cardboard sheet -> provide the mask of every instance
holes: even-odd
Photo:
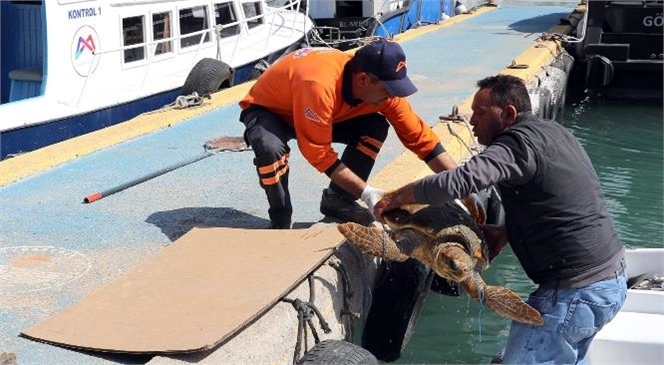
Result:
[[[195,228],[153,257],[123,276],[59,313],[22,332],[23,337],[71,347],[114,352],[147,353],[168,353],[189,352],[209,349],[222,342],[264,313],[284,295],[293,289],[332,254],[334,248],[344,241],[335,226],[315,226],[304,230],[251,230],[227,228]]]

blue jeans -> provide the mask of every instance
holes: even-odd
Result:
[[[625,269],[621,272],[609,278],[581,288],[561,289],[556,290],[539,288],[530,295],[527,302],[541,313],[544,320],[544,326],[536,326],[512,321],[502,364],[585,364],[587,351],[593,338],[602,327],[612,320],[624,303],[627,293]]]

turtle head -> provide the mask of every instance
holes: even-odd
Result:
[[[464,246],[461,244],[453,242],[449,242],[437,246],[434,250],[433,255],[434,257],[432,267],[437,274],[445,278],[458,282],[462,282],[472,273],[474,265],[472,258],[467,253]]]

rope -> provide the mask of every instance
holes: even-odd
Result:
[[[216,47],[216,59],[221,60],[221,54],[220,41],[221,41],[223,37],[221,33],[222,29],[222,25],[218,24],[214,26],[214,31],[216,38],[216,43],[215,41]]]
[[[482,317],[485,306],[485,295],[484,288],[480,288],[479,293],[479,300],[480,306],[478,316],[479,339],[479,342],[482,342]]]
[[[199,96],[197,92],[193,92],[188,95],[181,95],[177,97],[175,101],[162,107],[162,109],[183,109],[188,108],[194,106],[198,106],[202,104],[205,99],[211,99],[208,93],[208,95]]]
[[[387,247],[387,229],[388,227],[384,224],[382,224],[383,233],[382,238],[382,260],[385,261],[386,259],[387,251],[386,253]]]
[[[467,118],[459,113],[459,110],[457,104],[452,108],[452,112],[447,116],[440,116],[439,120],[448,122],[457,123],[462,122],[472,136],[472,128]],[[473,145],[469,146],[461,136],[452,128],[451,123],[447,123],[447,127],[450,134],[456,138],[466,149],[471,156],[478,154],[481,150],[481,148],[473,138]]]
[[[347,320],[347,326],[348,330],[346,334],[346,340],[351,341],[353,337],[352,330],[352,319],[360,319],[360,313],[351,311],[350,298],[352,298],[354,294],[351,287],[349,277],[347,272],[345,268],[339,259],[332,258],[328,264],[340,273],[342,280],[342,285],[343,307],[340,311],[340,315],[346,316]]]
[[[320,326],[326,334],[332,331],[320,312],[313,303],[314,297],[314,293],[313,276],[309,274],[308,278],[310,293],[310,302],[305,302],[297,298],[296,299],[282,298],[281,300],[285,302],[291,303],[298,313],[298,325],[297,340],[293,357],[293,365],[297,364],[302,347],[302,342],[304,342],[305,354],[308,347],[308,331],[305,323],[307,324],[317,345],[320,341],[318,334],[313,324],[312,319],[314,315],[318,318]]]
[[[577,37],[570,36],[565,34],[555,33],[550,34],[548,33],[543,33],[538,39],[545,40],[551,40],[564,42],[569,43],[580,43],[584,41],[586,35],[588,11],[586,10],[583,15],[582,19],[577,21],[576,25],[574,25],[576,32]],[[584,28],[582,34],[579,36],[578,26],[580,22],[584,22],[582,24]],[[566,21],[571,22],[567,18]]]

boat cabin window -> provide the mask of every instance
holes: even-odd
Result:
[[[243,11],[246,19],[255,17],[260,16],[259,18],[250,20],[247,21],[247,25],[249,29],[254,28],[264,23],[264,17],[262,17],[263,13],[261,3],[262,2],[246,2],[242,4]]]
[[[144,21],[144,16],[135,16],[122,19],[123,39],[123,45],[128,46],[136,44],[141,44],[145,42]],[[124,50],[124,62],[127,63],[139,61],[145,59],[145,49],[144,45],[139,47]]]
[[[215,21],[216,25],[221,25],[221,26],[234,23],[238,21],[236,13],[231,2],[226,2],[224,3],[214,4],[214,9]],[[239,34],[239,25],[235,25],[226,27],[221,30],[222,37],[227,37],[234,36]]]
[[[180,34],[184,36],[184,35],[201,31],[209,27],[208,16],[208,10],[207,6],[198,6],[191,8],[187,8],[179,10],[179,18]],[[202,42],[210,42],[210,36],[209,32],[205,33],[181,38],[181,48],[196,46],[200,43],[202,37],[204,37]]]
[[[171,12],[165,12],[161,13],[156,13],[152,15],[153,31],[153,40],[156,41],[161,39],[165,39],[170,38],[172,33],[171,16]],[[172,52],[173,49],[172,45],[172,41],[166,41],[157,43],[154,55],[158,55]]]

